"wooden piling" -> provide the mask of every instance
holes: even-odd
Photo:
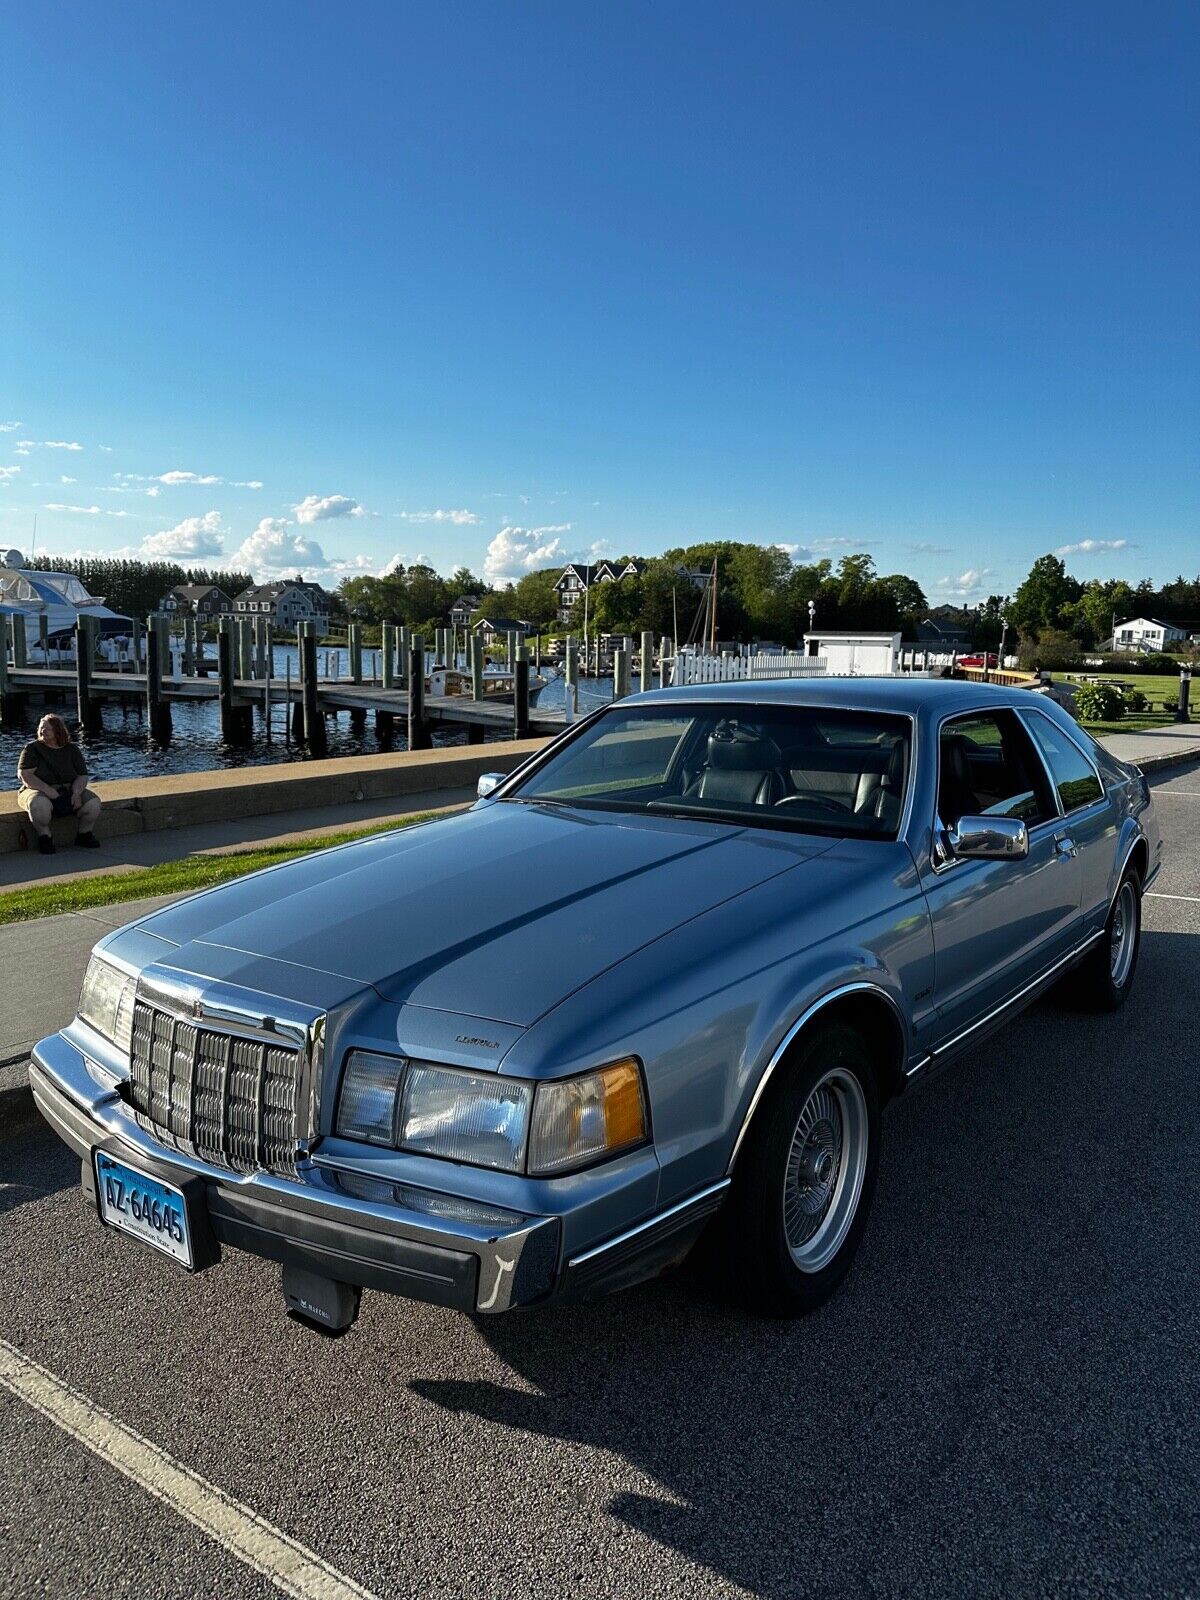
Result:
[[[310,753],[318,756],[325,755],[327,748],[327,731],[318,700],[318,680],[315,632],[310,624],[306,624],[304,634],[300,642],[301,647],[304,737]]]
[[[628,650],[619,649],[613,652],[613,664],[614,700],[618,700],[630,694],[630,659]]]
[[[223,617],[220,622],[217,640],[218,672],[218,693],[221,736],[226,745],[236,743],[237,730],[235,723],[234,688],[235,677],[233,619]]]
[[[381,629],[381,687],[389,690],[394,687],[395,626],[388,622],[383,622]]]
[[[160,744],[169,744],[172,734],[171,710],[163,691],[164,667],[169,664],[168,618],[155,616],[148,623],[146,640],[147,650],[146,689],[147,717],[151,735]]]
[[[514,669],[514,729],[513,736],[516,741],[529,737],[529,721],[530,653],[527,647],[518,647]]]
[[[427,749],[431,748],[430,732],[424,716],[424,684],[425,680],[424,641],[420,635],[414,635],[408,663],[408,745],[410,750]]]
[[[15,611],[9,619],[12,637],[13,669],[20,670],[28,667],[28,655],[26,625],[26,615],[20,611]]]
[[[515,671],[519,638],[518,634],[510,629],[506,635],[506,663],[507,669],[510,674]]]
[[[350,679],[353,684],[362,685],[362,623],[352,622],[348,624],[347,637]]]
[[[649,631],[642,631],[641,636],[641,659],[640,688],[642,693],[648,692],[653,686],[653,674],[654,640],[653,633]]]
[[[44,613],[38,616],[39,649],[41,654],[41,664],[44,668],[49,666],[49,648],[48,619]]]
[[[476,701],[483,701],[485,693],[484,671],[485,663],[483,637],[474,633],[469,636],[469,657],[472,682],[472,698]]]
[[[579,662],[578,649],[578,641],[573,634],[567,637],[565,646],[564,669],[564,695],[565,717],[568,724],[575,719],[578,707]]]
[[[101,710],[99,701],[91,694],[95,622],[92,617],[81,615],[78,620],[76,634],[77,680],[77,707],[79,723],[88,734],[98,732],[101,725]]]
[[[0,722],[6,720],[11,711],[9,688],[8,649],[8,619],[0,615]]]
[[[409,627],[400,624],[397,634],[397,647],[399,678],[399,687],[407,688],[408,681],[409,663],[412,645]]]

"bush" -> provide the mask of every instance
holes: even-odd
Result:
[[[1126,713],[1141,714],[1147,710],[1149,702],[1145,693],[1139,689],[1133,689],[1123,695]]]
[[[1126,708],[1124,696],[1118,687],[1109,683],[1081,683],[1075,691],[1075,707],[1081,721],[1107,721],[1120,719],[1125,713]]]

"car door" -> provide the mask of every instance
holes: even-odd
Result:
[[[982,1022],[1063,957],[1079,939],[1081,866],[1064,827],[1055,792],[1029,733],[1014,711],[1002,708],[945,718],[939,727],[937,803],[933,854],[919,865],[931,915],[935,952],[935,997],[934,1050],[947,1047]],[[950,854],[945,835],[967,814],[1015,817],[1026,823],[1030,850],[1026,859],[959,859]]]
[[[1081,881],[1081,937],[1101,926],[1107,918],[1118,821],[1094,762],[1081,745],[1043,711],[1036,708],[1021,714],[1048,768],[1066,824],[1066,839],[1078,851]]]

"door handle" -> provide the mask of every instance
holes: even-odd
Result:
[[[1068,836],[1059,836],[1055,838],[1055,851],[1062,859],[1072,859],[1078,856],[1078,848],[1073,840]]]

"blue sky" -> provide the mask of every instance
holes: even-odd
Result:
[[[0,20],[0,425],[0,541],[48,550],[140,550],[328,577],[424,555],[446,572],[462,561],[497,578],[588,551],[649,553],[697,538],[746,537],[826,554],[868,547],[882,570],[912,572],[935,600],[1011,590],[1037,554],[1064,546],[1079,577],[1194,574],[1200,566],[1200,229],[1197,212],[1199,12],[1193,4],[978,7],[810,4],[141,4],[8,7]]]

